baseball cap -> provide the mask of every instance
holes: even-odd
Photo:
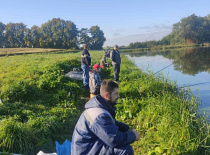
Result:
[[[93,69],[99,68],[103,68],[103,66],[98,64],[94,64]]]
[[[118,45],[114,45],[114,47],[118,48]]]

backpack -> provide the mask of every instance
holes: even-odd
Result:
[[[91,71],[89,73],[89,83],[90,93],[92,94],[96,94],[96,83],[95,76],[95,72]]]

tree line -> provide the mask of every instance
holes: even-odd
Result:
[[[12,23],[4,24],[0,21],[0,47],[7,48],[27,47],[38,48],[55,48],[74,49],[78,49],[80,46],[80,44],[88,44],[91,49],[101,49],[106,39],[103,32],[98,25],[89,28],[82,28],[80,31],[73,22],[69,20],[66,21],[59,18],[54,18],[43,24],[39,27],[35,25],[31,27],[31,29],[27,28],[25,24],[21,22],[22,23]]]
[[[166,45],[185,44],[202,44],[208,42],[209,44],[210,40],[210,14],[204,17],[197,16],[194,14],[191,15],[185,18],[183,18],[177,23],[173,24],[172,32],[168,35],[163,38],[163,39],[157,41],[151,40],[153,41],[140,42],[130,43],[127,48],[149,48],[155,46],[162,45]]]

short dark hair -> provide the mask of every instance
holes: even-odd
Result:
[[[88,46],[89,45],[85,44],[83,46],[84,49],[88,48]]]
[[[117,88],[119,88],[118,84],[110,80],[105,79],[104,81],[103,79],[100,89],[100,94],[103,98],[105,94],[107,92],[111,95],[113,91]]]

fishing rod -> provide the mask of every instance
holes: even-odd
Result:
[[[200,82],[202,83],[197,83],[184,86],[177,87],[181,89],[182,88],[194,86],[199,85],[206,84],[210,84],[210,82]],[[160,70],[153,74],[154,75],[165,69],[169,67],[175,63],[179,61],[180,60],[176,61],[169,65]]]
[[[184,58],[180,58],[179,60],[175,61],[169,65],[165,67],[153,74],[154,75],[165,69],[169,67],[175,63],[176,63],[185,58],[183,57]]]
[[[155,59],[151,60],[138,63],[136,64],[142,64],[143,63],[156,61],[161,59],[165,59],[163,58],[158,58],[160,59]]]
[[[189,85],[177,87],[179,88],[183,88],[193,86],[205,84],[210,84],[210,82],[204,82],[200,83],[192,84]]]
[[[182,59],[178,60],[165,67],[158,71],[153,74],[154,75],[165,69],[169,67],[175,63],[181,60]]]

